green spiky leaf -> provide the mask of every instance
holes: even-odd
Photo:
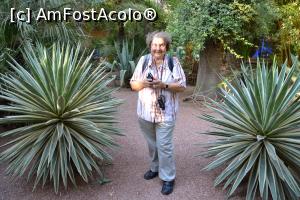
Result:
[[[7,173],[13,175],[22,175],[28,171],[28,179],[35,177],[34,188],[41,182],[45,184],[46,180],[53,182],[54,189],[57,194],[60,183],[67,187],[69,179],[75,186],[75,172],[80,175],[83,180],[87,182],[95,170],[103,178],[100,161],[113,159],[107,151],[118,146],[114,141],[114,135],[120,135],[119,130],[115,127],[116,121],[114,115],[121,102],[112,96],[113,89],[109,89],[107,85],[110,81],[109,76],[101,65],[92,70],[90,62],[92,54],[88,56],[82,52],[80,44],[75,48],[69,45],[63,45],[55,44],[49,49],[37,43],[36,48],[28,44],[22,52],[26,61],[26,68],[12,59],[10,65],[15,70],[16,76],[7,75],[0,77],[5,84],[0,97],[10,101],[11,105],[1,105],[0,110],[11,114],[0,119],[0,124],[20,124],[21,127],[1,133],[1,137],[10,136],[14,139],[6,144],[7,148],[0,153],[0,161],[8,161]]]
[[[244,64],[241,65],[244,78],[244,83],[240,80],[235,80],[231,82],[224,80],[230,90],[222,90],[223,102],[210,101],[207,106],[222,116],[218,117],[205,114],[199,117],[214,124],[215,129],[205,134],[218,136],[215,142],[209,144],[209,148],[205,155],[214,156],[215,160],[208,165],[205,169],[210,170],[222,166],[227,166],[215,180],[215,186],[225,182],[224,188],[229,188],[229,195],[233,194],[244,179],[248,179],[247,195],[246,200],[254,199],[257,192],[264,199],[299,199],[300,195],[299,179],[300,171],[300,102],[297,98],[297,94],[300,89],[300,76],[293,80],[295,69],[298,64],[297,60],[293,58],[293,64],[290,69],[285,62],[279,70],[275,58],[271,67],[266,66],[264,62],[257,61],[257,67],[255,72],[247,70]]]

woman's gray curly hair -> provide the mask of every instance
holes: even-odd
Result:
[[[159,31],[153,31],[155,32],[148,33],[146,37],[146,43],[149,48],[151,48],[151,44],[154,37],[157,38],[161,38],[165,41],[166,45],[166,50],[168,51],[170,47],[172,41],[171,37],[167,32]]]

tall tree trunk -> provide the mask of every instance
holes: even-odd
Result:
[[[193,93],[193,97],[196,97],[197,99],[201,99],[204,97],[208,97],[212,98],[216,97],[216,91],[218,83],[220,83],[220,79],[218,75],[218,74],[223,63],[222,62],[223,54],[223,50],[220,44],[217,44],[211,41],[210,41],[205,44],[205,49],[199,53],[200,55],[199,68],[198,66],[196,85]]]
[[[118,30],[119,28],[118,33],[118,39],[120,43],[124,40],[125,36],[125,34],[124,23],[122,22],[118,22]]]

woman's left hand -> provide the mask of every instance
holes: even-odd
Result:
[[[160,80],[153,80],[152,85],[153,83],[152,87],[155,89],[163,89],[167,86]]]

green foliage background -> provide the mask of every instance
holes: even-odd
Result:
[[[281,1],[269,0],[265,1],[253,0],[239,0],[241,1],[218,0],[214,1],[206,0],[201,1],[193,0],[181,1],[174,9],[168,21],[167,30],[171,32],[177,45],[185,45],[192,41],[193,45],[193,49],[197,52],[205,48],[206,41],[213,41],[222,44],[224,50],[229,52],[238,58],[250,56],[260,43],[260,39],[264,38],[272,44],[274,52],[280,56],[279,61],[289,57],[289,53],[299,54],[299,22],[299,0],[285,1]]]

